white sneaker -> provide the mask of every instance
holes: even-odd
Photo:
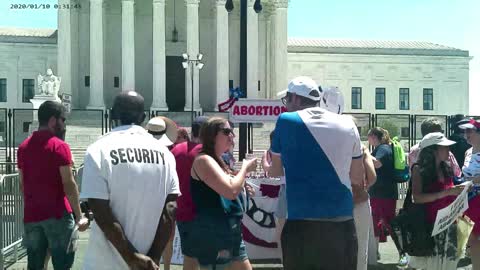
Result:
[[[410,259],[408,255],[406,254],[402,254],[401,256],[400,254],[400,258],[399,261],[397,265],[398,268],[402,269],[406,269],[408,267]]]

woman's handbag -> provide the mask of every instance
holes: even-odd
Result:
[[[462,216],[457,219],[457,258],[461,258],[465,256],[465,252],[468,240],[473,229],[475,223],[465,216]]]

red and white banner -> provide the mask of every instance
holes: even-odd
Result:
[[[229,109],[229,120],[235,123],[256,123],[271,122],[275,122],[280,114],[287,111],[286,107],[282,103],[280,100],[254,99],[240,99]]]

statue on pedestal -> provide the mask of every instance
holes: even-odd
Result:
[[[46,75],[43,75],[39,74],[37,78],[39,93],[37,93],[41,96],[46,97],[50,97],[55,100],[59,101],[58,93],[60,89],[61,79],[61,78],[54,75],[52,71],[49,67],[49,69],[47,69]]]

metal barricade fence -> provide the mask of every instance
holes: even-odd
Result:
[[[13,263],[19,259],[20,247],[21,247],[23,231],[23,199],[20,187],[20,180],[18,174],[11,174],[7,175],[0,176],[0,243],[1,247],[0,258],[0,269],[6,268],[8,263],[9,264]],[[7,255],[11,259],[7,260]]]
[[[10,174],[18,172],[17,171],[17,167],[16,163],[12,162],[0,162],[0,175]]]

